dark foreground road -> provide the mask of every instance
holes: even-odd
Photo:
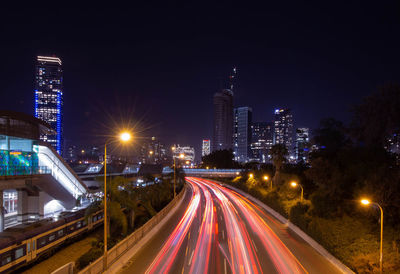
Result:
[[[227,188],[208,180],[198,178],[188,177],[187,180],[191,188],[187,193],[181,206],[173,216],[151,240],[131,259],[130,264],[123,269],[123,273],[268,273],[340,273],[333,265],[318,253],[309,245],[262,209],[241,195]]]

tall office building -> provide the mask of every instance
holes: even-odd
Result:
[[[213,98],[214,112],[214,123],[213,132],[212,147],[212,151],[227,149],[232,149],[233,123],[233,92],[229,89],[224,89],[219,92],[215,93]]]
[[[174,145],[173,156],[176,160],[177,161],[181,163],[184,167],[193,167],[195,158],[195,151],[193,147],[187,146],[181,146],[178,144],[179,145]],[[180,155],[183,154],[183,159],[180,158]]]
[[[250,155],[251,133],[252,111],[251,107],[240,107],[234,109],[234,133],[233,137],[234,141],[234,153],[236,161],[244,163],[249,161]]]
[[[44,134],[40,136],[40,140],[47,142],[52,145],[57,152],[62,156],[63,144],[63,86],[62,69],[61,67],[62,63],[60,59],[56,57],[37,56],[35,74],[35,117],[47,122],[56,132],[55,134]]]
[[[274,115],[274,144],[284,144],[288,150],[289,154],[289,159],[294,158],[293,145],[293,117],[290,109],[276,109]]]
[[[299,162],[303,162],[307,163],[308,162],[309,148],[309,128],[297,128],[296,131],[296,146],[295,150],[296,154],[296,161]]]
[[[252,139],[250,147],[251,151],[250,160],[262,163],[270,162],[271,159],[270,150],[273,144],[273,124],[266,122],[256,122],[251,124]]]
[[[150,164],[157,164],[164,163],[168,162],[167,151],[164,145],[155,137],[151,137],[151,140],[148,140],[143,143],[140,152],[140,161],[141,163]]]
[[[210,152],[210,140],[208,139],[204,139],[202,143],[202,157],[203,157],[210,154],[211,150]]]

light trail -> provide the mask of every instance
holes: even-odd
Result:
[[[211,181],[199,178],[187,177],[186,179],[192,189],[192,196],[183,216],[179,223],[173,231],[145,273],[170,273],[177,268],[184,273],[224,273],[228,271],[234,273],[264,273],[259,260],[265,261],[265,254],[272,265],[268,272],[287,273],[308,273],[290,251],[267,224],[263,218],[265,218],[263,211],[244,197]],[[190,230],[193,234],[191,239],[187,238],[188,244],[182,247],[184,241]],[[218,238],[218,220],[220,220],[222,238]],[[218,205],[219,218],[217,218],[217,209],[216,205]],[[200,219],[195,218],[198,213]]]
[[[299,263],[297,259],[284,244],[254,209],[255,205],[248,203],[246,199],[242,196],[213,182],[206,180],[202,180],[202,182],[214,188],[218,189],[232,200],[250,225],[251,230],[256,234],[263,244],[264,248],[268,253],[275,266],[276,270],[280,273],[307,273],[303,266]]]
[[[203,218],[196,244],[193,261],[190,269],[190,273],[208,273],[209,264],[211,255],[211,246],[213,238],[214,233],[216,233],[216,223],[214,211],[214,207],[213,200],[209,191],[203,184],[199,184],[194,181],[192,181],[196,184],[201,188],[205,197],[205,203],[206,203],[204,211]]]
[[[192,185],[193,194],[184,215],[179,223],[155,259],[146,272],[147,273],[168,273],[176,259],[176,256],[189,229],[192,223],[200,204],[200,191],[198,185]]]

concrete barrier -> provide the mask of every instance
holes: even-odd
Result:
[[[53,274],[72,274],[74,273],[74,269],[75,263],[73,262],[71,262],[63,266],[52,272],[50,273]]]
[[[277,212],[256,198],[245,192],[230,185],[217,182],[227,188],[231,189],[247,198],[258,205],[264,209],[282,223],[287,225],[289,229],[290,229],[311,246],[319,253],[323,256],[330,262],[340,271],[343,273],[355,273],[345,265],[331,254],[323,247],[313,239],[304,232],[298,227],[285,218]]]
[[[142,226],[129,235],[107,252],[107,265],[109,270],[118,260],[120,258],[138,242],[155,226],[162,221],[165,216],[180,202],[186,192],[187,188],[185,183],[184,189],[165,207]],[[103,264],[104,256],[101,256],[100,258],[93,262],[85,268],[78,273],[80,274],[97,274],[103,272]]]

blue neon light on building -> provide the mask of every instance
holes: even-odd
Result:
[[[39,136],[41,140],[47,142],[52,145],[55,150],[62,156],[63,138],[63,101],[62,92],[63,88],[62,84],[62,63],[60,59],[56,57],[38,56],[37,58],[35,76],[35,117],[47,122],[57,133],[51,135],[47,134]]]

